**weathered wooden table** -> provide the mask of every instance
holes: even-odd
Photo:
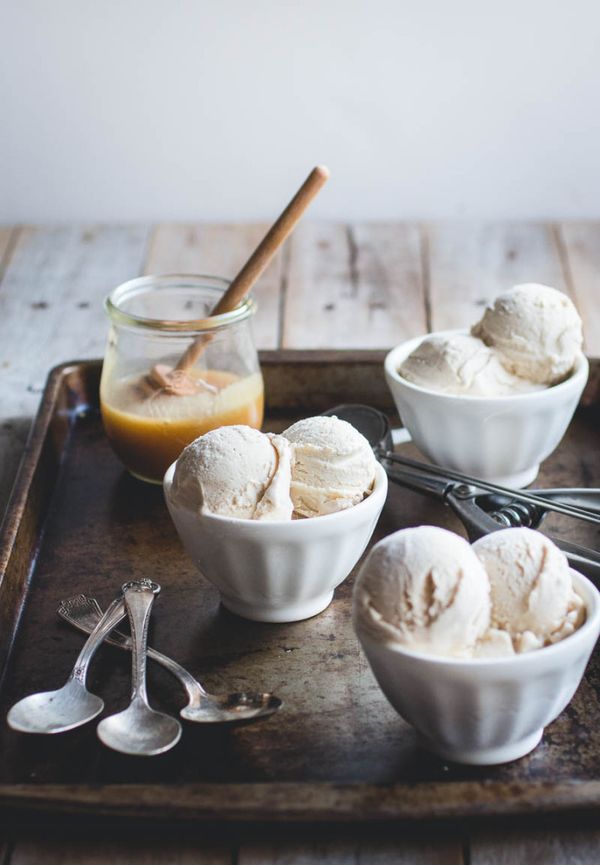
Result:
[[[427,330],[463,326],[475,319],[486,301],[516,282],[539,281],[565,290],[575,301],[585,321],[587,353],[600,356],[600,223],[543,224],[539,223],[364,224],[304,223],[268,269],[255,292],[259,307],[254,329],[260,348],[385,348]],[[100,300],[118,283],[141,273],[196,272],[232,276],[265,230],[263,224],[0,227],[0,367],[2,371],[2,400],[0,404],[0,511],[6,505],[29,428],[49,368],[62,360],[102,356],[106,331]],[[155,827],[133,827],[119,839],[101,824],[90,827],[74,822],[72,832],[54,829],[51,822],[32,820],[30,825],[0,823],[0,864],[5,865],[49,865],[55,863],[193,863],[197,865],[280,863],[284,865],[413,863],[417,865],[476,865],[577,863],[595,865],[600,861],[600,831],[584,816],[577,827],[564,825],[467,830],[459,826],[368,834],[358,843],[339,827],[312,835],[294,833],[236,836],[187,827],[173,836]]]

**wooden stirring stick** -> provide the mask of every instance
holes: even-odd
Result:
[[[231,311],[240,304],[267,266],[278,249],[294,229],[304,212],[326,182],[329,176],[329,170],[323,166],[317,166],[311,172],[303,184],[251,255],[211,312],[211,317]],[[160,388],[171,395],[190,395],[195,393],[197,389],[188,371],[196,362],[212,338],[212,334],[202,334],[193,341],[172,370],[164,365],[155,365],[147,378],[154,388]]]

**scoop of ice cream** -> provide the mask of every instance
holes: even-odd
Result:
[[[293,444],[295,457],[292,472],[291,494],[295,512],[302,516],[310,517],[322,515],[345,509],[359,503],[370,491],[374,482],[376,461],[368,441],[348,422],[329,416],[318,416],[300,420],[284,431],[283,436]]]
[[[563,552],[552,542],[539,532],[526,528],[514,528],[495,532],[480,539],[472,546],[489,576],[492,607],[490,632],[484,637],[482,654],[510,654],[511,650],[523,652],[555,642],[569,635],[582,623],[584,616],[584,602],[574,591],[568,562]]]
[[[559,382],[567,377],[572,370],[583,341],[581,320],[574,305],[564,293],[544,285],[533,283],[518,285],[498,296],[491,306],[487,307],[482,318],[472,329],[472,334],[494,348],[502,363],[509,372],[536,383],[548,386]]]
[[[484,568],[468,543],[459,536],[438,527],[421,526],[396,532],[375,545],[361,568],[354,591],[354,619],[356,627],[363,628],[375,639],[425,653],[446,656],[470,657],[477,642],[487,630],[490,620],[490,586]]]
[[[400,376],[419,386],[442,393],[482,396],[497,396],[522,391],[536,390],[540,387],[510,373],[500,362],[495,352],[480,339],[466,334],[449,334],[426,336],[417,347],[404,361],[399,369]]]
[[[197,439],[185,448],[177,461],[170,495],[174,504],[201,512],[245,519],[266,520],[291,520],[293,507],[290,495],[292,448],[286,438],[270,434],[264,434],[248,426],[234,425],[212,430]]]

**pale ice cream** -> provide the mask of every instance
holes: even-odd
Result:
[[[399,531],[389,536],[374,547],[361,568],[354,591],[354,620],[356,629],[381,642],[432,655],[463,658],[491,658],[515,655],[556,643],[572,634],[585,621],[585,606],[582,598],[574,591],[568,561],[560,549],[541,533],[525,528],[500,530],[484,537],[471,546],[459,536],[438,527],[421,526]]]
[[[579,627],[585,617],[583,600],[574,592],[568,561],[562,551],[541,533],[527,528],[513,528],[492,533],[475,542],[473,549],[483,564],[490,582],[492,610],[490,630],[483,641],[478,654],[482,656],[494,656],[529,651],[561,640]]]
[[[347,422],[331,416],[317,416],[301,420],[289,427],[282,435],[294,446],[294,461],[292,471],[291,496],[296,514],[307,517],[323,515],[342,510],[359,503],[371,490],[374,482],[376,462],[372,449],[363,435]]]
[[[197,439],[185,448],[176,463],[170,497],[174,504],[205,513],[245,519],[264,520],[291,520],[293,508],[290,492],[293,451],[288,441],[281,436],[263,433],[245,425],[231,425],[212,430]]]
[[[399,645],[408,649],[429,654],[470,658],[477,642],[488,629],[490,621],[490,586],[484,568],[468,542],[452,532],[437,527],[422,526],[396,532],[375,545],[361,568],[354,591],[354,622],[358,630],[363,629],[376,640]]]
[[[537,390],[541,387],[512,374],[503,366],[495,352],[480,339],[469,334],[432,335],[424,338],[414,351],[405,359],[398,371],[406,380],[421,387],[444,393],[477,396],[498,396],[523,391]]]
[[[483,317],[472,329],[472,334],[480,338],[496,352],[503,365],[509,372],[540,385],[549,386],[564,380],[572,371],[583,342],[582,323],[574,304],[564,293],[544,285],[531,283],[518,285],[499,295],[485,311]]]

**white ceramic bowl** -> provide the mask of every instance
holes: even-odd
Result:
[[[387,493],[387,475],[377,463],[374,487],[370,495],[357,505],[335,513],[318,517],[288,521],[255,521],[215,515],[203,515],[173,503],[170,495],[175,463],[166,472],[163,484],[167,506],[184,547],[200,571],[220,592],[223,605],[236,614],[252,620],[267,622],[287,622],[306,619],[324,610],[332,600],[334,590],[348,575],[367,546],[384,504]]]
[[[436,464],[488,481],[512,487],[523,487],[532,482],[538,474],[540,462],[549,456],[557,446],[567,429],[587,380],[589,363],[582,353],[578,356],[573,374],[562,383],[540,391],[495,397],[467,396],[440,393],[417,386],[400,376],[397,369],[422,340],[422,336],[403,343],[390,351],[385,360],[386,379],[402,421],[418,448]],[[468,332],[464,330],[438,332],[442,335]]]
[[[417,653],[394,645],[377,642],[364,631],[355,619],[355,627],[372,670],[385,696],[400,715],[417,729],[425,746],[445,759],[473,765],[490,765],[518,759],[533,750],[542,737],[544,727],[558,716],[570,701],[580,682],[600,631],[600,595],[591,582],[572,569],[573,586],[585,601],[587,620],[575,633],[554,645],[509,658],[460,660]]]

